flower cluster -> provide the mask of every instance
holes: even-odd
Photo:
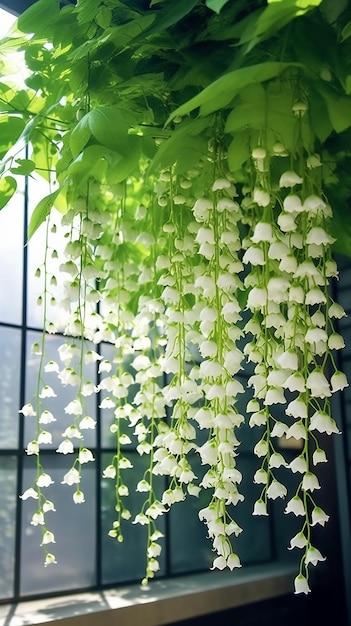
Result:
[[[206,522],[213,547],[218,556],[214,559],[213,567],[221,569],[226,568],[240,567],[240,561],[233,548],[229,538],[231,534],[237,535],[242,531],[228,512],[229,505],[235,505],[244,499],[238,488],[242,478],[235,461],[239,442],[235,431],[245,419],[238,411],[236,405],[238,395],[244,391],[243,385],[234,377],[240,369],[243,356],[237,345],[242,333],[237,324],[241,319],[240,307],[237,296],[242,284],[237,275],[243,270],[238,254],[241,246],[238,225],[241,215],[240,207],[236,201],[236,188],[226,177],[216,177],[213,182],[208,195],[197,200],[192,207],[195,222],[191,226],[195,234],[200,258],[195,283],[196,302],[195,306],[197,319],[190,338],[197,346],[201,359],[198,376],[203,398],[202,406],[190,413],[198,428],[207,434],[206,440],[197,449],[203,465],[209,466],[200,483],[200,487],[213,490],[210,505],[199,513],[200,518]]]
[[[124,524],[128,519],[147,528],[145,585],[159,571],[162,535],[156,521],[174,504],[208,489],[208,504],[199,511],[199,518],[206,523],[215,556],[212,569],[234,568],[242,566],[233,544],[242,530],[232,516],[232,507],[243,500],[237,457],[240,452],[240,427],[247,419],[238,408],[238,400],[245,390],[239,374],[246,356],[251,398],[245,407],[249,426],[261,429],[253,451],[261,462],[252,480],[261,487],[252,515],[268,515],[272,500],[289,495],[283,472],[289,470],[295,476],[296,489],[287,502],[284,513],[302,517],[302,525],[289,547],[303,550],[300,569],[295,581],[295,593],[308,593],[308,567],[325,559],[313,543],[313,526],[326,524],[330,516],[319,507],[314,492],[320,488],[316,467],[327,460],[318,435],[340,432],[331,414],[331,396],[348,385],[345,374],[337,369],[334,353],[345,345],[334,324],[346,313],[331,297],[330,282],[339,275],[330,249],[334,241],[328,229],[332,212],[321,188],[321,157],[300,147],[298,155],[288,152],[281,143],[268,150],[263,134],[258,146],[253,149],[244,184],[234,184],[221,150],[211,144],[197,168],[186,172],[177,166],[164,168],[140,187],[137,199],[128,195],[128,184],[118,189],[105,180],[90,180],[84,188],[72,190],[71,208],[62,220],[66,243],[59,270],[64,279],[61,306],[65,313],[65,342],[59,347],[57,359],[45,359],[45,339],[33,349],[40,358],[37,397],[22,408],[22,415],[37,418],[37,430],[26,451],[37,458],[36,481],[21,497],[39,500],[31,524],[42,526],[46,565],[57,561],[45,547],[55,539],[45,524],[45,513],[56,509],[43,493],[53,482],[40,463],[40,446],[54,445],[50,425],[57,420],[48,403],[56,394],[55,387],[45,383],[41,374],[56,375],[65,392],[74,390],[63,411],[68,422],[55,451],[73,460],[61,482],[74,488],[73,500],[77,505],[86,501],[81,486],[84,464],[94,461],[94,453],[87,445],[87,437],[97,424],[86,406],[97,393],[101,416],[110,429],[102,434],[113,442],[114,452],[102,475],[114,489],[114,510],[109,535],[122,542]],[[136,514],[129,509],[128,501],[131,475],[144,502]],[[128,452],[135,449],[145,463],[141,477],[125,472],[133,467]],[[283,443],[295,439],[296,456],[288,460]],[[156,488],[157,476],[165,477],[166,488],[161,492]],[[276,168],[274,163],[288,158],[289,166]],[[136,184],[130,183],[131,191],[136,194]],[[42,302],[50,295],[46,288]],[[301,114],[295,116],[299,128]],[[200,471],[194,469],[199,459]]]
[[[264,431],[253,452],[262,459],[261,467],[254,476],[254,482],[263,485],[261,494],[254,507],[254,515],[267,515],[267,500],[287,496],[287,487],[276,478],[275,468],[285,467],[300,477],[295,495],[288,502],[285,512],[304,517],[303,528],[291,541],[291,548],[298,547],[304,550],[300,572],[295,583],[296,593],[308,591],[308,566],[324,559],[311,542],[311,527],[318,523],[324,525],[329,517],[317,506],[312,492],[320,487],[314,468],[317,464],[328,460],[318,441],[318,433],[332,434],[340,432],[331,415],[330,396],[348,385],[346,377],[336,366],[333,351],[343,347],[344,341],[335,330],[333,320],[345,314],[342,308],[334,302],[330,293],[330,280],[338,275],[336,265],[331,255],[331,245],[334,241],[329,232],[331,209],[320,190],[320,176],[312,170],[321,167],[321,160],[314,155],[308,156],[298,174],[291,169],[283,172],[278,180],[278,191],[271,192],[269,156],[264,148],[256,148],[252,153],[256,182],[251,196],[247,197],[244,204],[251,233],[244,242],[245,250],[243,261],[251,269],[244,281],[249,290],[246,308],[252,313],[244,331],[253,338],[244,346],[248,360],[254,364],[254,372],[247,383],[253,388],[255,399],[249,402],[250,426],[264,426]],[[302,451],[289,464],[279,449],[283,441],[293,438]],[[285,419],[280,418],[284,409]]]

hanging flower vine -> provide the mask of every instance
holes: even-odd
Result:
[[[312,528],[326,523],[330,516],[318,505],[318,464],[327,461],[318,433],[340,433],[331,411],[331,396],[348,386],[345,374],[338,370],[333,352],[345,346],[334,322],[346,313],[331,296],[331,283],[339,275],[332,251],[338,243],[343,252],[349,245],[342,236],[336,241],[341,208],[332,209],[327,198],[338,175],[338,152],[330,157],[336,133],[346,142],[351,122],[349,98],[332,74],[316,72],[293,36],[305,25],[322,24],[336,47],[336,27],[326,22],[317,0],[286,11],[282,2],[263,3],[252,14],[242,3],[226,2],[160,2],[149,9],[114,0],[54,8],[47,23],[42,20],[53,0],[40,0],[18,20],[19,29],[33,37],[22,42],[30,72],[26,89],[32,96],[23,110],[9,86],[1,102],[9,121],[17,119],[12,144],[24,137],[31,147],[31,162],[22,160],[20,173],[55,171],[53,190],[35,207],[28,232],[31,236],[55,206],[61,211],[66,243],[58,270],[64,281],[60,305],[66,317],[57,361],[45,360],[45,332],[37,350],[41,356],[36,397],[20,409],[24,416],[38,416],[36,436],[27,446],[27,454],[37,456],[37,479],[21,496],[39,501],[31,523],[42,526],[46,565],[57,561],[45,547],[55,539],[46,526],[45,512],[56,509],[41,491],[52,482],[41,463],[40,446],[51,442],[50,424],[55,418],[45,407],[45,399],[56,391],[40,384],[42,371],[56,373],[62,386],[77,389],[64,414],[73,417],[56,451],[74,460],[61,481],[72,488],[75,504],[85,503],[80,481],[86,464],[95,458],[85,443],[85,432],[95,428],[95,421],[87,412],[85,399],[98,394],[100,410],[108,412],[115,451],[101,475],[114,484],[114,518],[108,535],[121,542],[127,520],[147,527],[145,584],[158,572],[162,535],[157,522],[174,504],[209,489],[209,504],[198,512],[207,527],[215,556],[212,568],[241,567],[234,540],[242,531],[231,512],[244,498],[237,461],[240,450],[240,425],[261,428],[252,453],[259,459],[253,480],[260,490],[252,515],[269,515],[272,499],[286,498],[285,513],[302,518],[300,531],[291,539],[290,548],[303,550],[294,586],[296,593],[309,593],[309,567],[325,559],[313,542]],[[129,509],[125,473],[133,468],[127,452],[134,436],[137,453],[148,461],[134,486],[146,498],[134,519]],[[4,152],[2,161],[4,204],[15,189],[12,146]],[[246,366],[254,369],[247,381],[251,396],[244,413],[237,408],[240,395],[246,390],[236,375]],[[299,453],[288,463],[280,447],[284,437],[300,444]],[[289,493],[282,476],[289,470],[297,477],[295,493]],[[167,478],[167,488],[160,494],[154,483],[158,474]],[[284,16],[281,42],[270,36]],[[194,469],[194,455],[198,455],[205,472],[199,477]],[[213,61],[199,54],[205,44],[213,48]],[[97,369],[97,379],[92,381],[87,369],[92,363]],[[45,302],[50,292],[44,287],[44,327],[47,331]],[[237,60],[231,65],[233,45],[239,50]],[[344,203],[347,191],[341,187],[339,202]],[[74,46],[66,33],[76,32]],[[50,281],[44,260],[45,286]],[[316,113],[322,100],[324,116]]]

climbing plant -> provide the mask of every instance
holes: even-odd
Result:
[[[45,496],[51,480],[39,450],[52,442],[51,424],[61,418],[48,409],[47,399],[72,386],[76,396],[64,408],[70,422],[56,451],[71,460],[61,482],[73,488],[73,499],[78,505],[86,500],[80,484],[85,464],[95,461],[84,436],[96,423],[87,413],[87,397],[99,393],[102,407],[113,411],[112,433],[117,447],[102,476],[115,484],[115,519],[108,534],[121,542],[127,521],[147,526],[145,584],[158,572],[161,549],[159,519],[176,503],[209,489],[209,505],[200,510],[215,554],[212,568],[241,567],[234,540],[242,531],[231,512],[243,499],[236,460],[240,452],[240,426],[245,422],[258,431],[253,453],[258,459],[253,481],[262,487],[252,515],[269,515],[271,499],[286,498],[285,513],[300,517],[301,527],[289,546],[301,550],[295,581],[295,593],[309,593],[309,568],[325,558],[313,542],[312,527],[329,521],[315,494],[320,487],[316,466],[327,460],[319,434],[340,433],[331,412],[331,396],[348,386],[345,374],[338,370],[335,352],[345,346],[335,324],[346,312],[333,298],[331,286],[338,275],[334,252],[351,255],[350,180],[351,99],[350,10],[347,2],[327,0],[83,0],[61,6],[58,0],[39,0],[19,17],[16,27],[0,42],[1,61],[5,70],[9,53],[21,50],[28,71],[21,89],[4,76],[0,84],[1,209],[15,193],[19,176],[41,176],[47,190],[32,212],[28,234],[29,239],[45,223],[46,234],[42,265],[37,270],[44,288],[38,300],[43,316],[44,335],[31,349],[39,358],[36,392],[20,410],[27,419],[36,421],[35,434],[25,450],[36,461],[36,478],[20,497],[38,501],[32,524],[41,528],[46,565],[55,563],[50,517],[56,505]],[[136,436],[138,453],[148,458],[147,470],[136,479],[136,490],[145,495],[141,511],[131,520],[125,476],[132,466],[126,450]],[[47,332],[57,332],[48,312],[54,300],[62,311],[61,328],[64,336],[56,360],[47,358]],[[247,381],[252,395],[244,413],[238,410],[238,399],[245,390],[237,375],[247,362],[253,370]],[[288,463],[279,445],[282,437],[302,442],[292,462]],[[288,493],[280,467],[299,476],[295,493]],[[58,253],[53,242],[59,220],[65,237],[64,252]],[[169,487],[160,496],[154,487],[157,474],[169,477]],[[206,473],[197,478],[191,460],[198,453]],[[89,379],[90,363],[98,364],[98,386]],[[110,344],[109,358],[102,357],[101,342]],[[43,383],[43,372],[52,374],[52,386]],[[59,256],[57,274],[51,268],[51,259]]]

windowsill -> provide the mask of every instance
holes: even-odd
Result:
[[[293,589],[293,579],[296,574],[294,566],[285,564],[276,564],[260,566],[246,567],[240,570],[217,572],[209,572],[166,580],[154,581],[146,588],[136,585],[98,592],[83,593],[48,599],[22,602],[16,605],[0,605],[0,626],[20,626],[40,624],[54,626],[55,622],[62,626],[111,626],[115,624],[119,626],[135,625],[150,626],[162,625],[240,606],[258,601],[292,593]]]

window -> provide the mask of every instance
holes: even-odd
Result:
[[[113,449],[109,427],[111,419],[108,409],[101,410],[91,402],[88,413],[97,419],[98,426],[87,443],[94,452],[95,462],[85,466],[82,488],[86,496],[85,504],[75,505],[72,501],[67,486],[60,483],[69,466],[66,456],[55,454],[64,424],[60,421],[60,430],[54,433],[53,443],[43,451],[43,465],[55,482],[46,493],[56,503],[57,512],[52,514],[52,529],[57,540],[54,550],[59,564],[48,569],[43,568],[43,554],[40,545],[40,529],[29,524],[35,509],[35,500],[21,501],[18,496],[32,483],[35,470],[35,457],[25,455],[26,444],[33,438],[31,419],[18,413],[25,400],[31,397],[36,384],[36,369],[39,357],[31,352],[32,345],[40,341],[41,331],[36,303],[37,289],[34,267],[40,263],[40,243],[43,238],[43,229],[38,232],[28,246],[22,245],[34,194],[36,182],[28,181],[25,187],[0,214],[0,261],[2,291],[0,319],[1,364],[0,401],[2,437],[0,455],[0,535],[4,543],[1,550],[4,575],[1,581],[0,594],[2,599],[27,597],[76,589],[93,588],[141,580],[144,574],[145,528],[126,522],[124,529],[124,543],[119,543],[108,536],[113,514],[113,483],[101,478],[102,470],[109,464]],[[160,575],[167,576],[209,569],[212,559],[210,545],[206,539],[206,528],[198,519],[197,511],[208,503],[194,499],[174,506],[169,514],[163,516],[164,547]],[[238,549],[245,564],[271,561],[275,558],[271,522],[264,518],[251,518],[250,528],[238,538]],[[129,471],[130,509],[133,515],[138,512],[141,494],[135,493],[136,476],[140,477],[144,459],[134,450],[128,454],[137,472]],[[244,476],[250,476],[255,472],[254,460],[249,453],[253,443],[253,436],[248,427],[241,451],[241,463]],[[239,524],[250,519],[255,493],[250,498],[250,485],[244,485],[246,498],[235,513]],[[47,357],[57,360],[57,348],[63,342],[60,335],[47,335]],[[66,395],[53,398],[51,406],[53,412],[60,414],[73,393],[68,386]],[[165,477],[159,477],[160,490],[164,490]],[[101,346],[102,354],[108,354],[108,344]],[[97,373],[92,365],[91,379],[96,380]],[[51,384],[49,373],[43,383]],[[199,476],[203,469],[197,460]]]
[[[55,482],[48,489],[47,494],[56,504],[57,512],[52,513],[52,529],[57,540],[54,551],[59,564],[47,569],[43,567],[40,528],[32,526],[30,522],[35,509],[35,500],[20,501],[19,496],[32,482],[35,470],[35,456],[26,456],[25,447],[33,437],[31,419],[17,412],[35,391],[38,357],[30,348],[41,338],[40,309],[36,304],[40,279],[35,277],[35,267],[40,267],[44,237],[43,226],[27,245],[23,245],[29,216],[35,204],[36,187],[45,184],[28,178],[10,203],[0,212],[0,263],[2,294],[0,305],[0,340],[2,359],[0,365],[0,417],[2,433],[0,455],[0,539],[3,543],[0,553],[4,573],[0,585],[0,599],[18,599],[33,596],[140,581],[144,575],[145,527],[126,522],[123,530],[124,540],[121,544],[107,535],[113,519],[113,481],[101,480],[102,471],[109,463],[114,449],[110,431],[111,415],[108,409],[100,409],[93,400],[89,406],[89,414],[96,419],[98,426],[87,443],[94,452],[95,462],[85,466],[82,487],[86,496],[86,503],[79,505],[74,504],[68,492],[70,488],[60,483],[69,466],[67,456],[55,454],[64,424],[60,422],[59,430],[53,433],[53,443],[43,451],[43,465]],[[205,527],[198,519],[198,510],[207,505],[206,494],[172,506],[172,511],[163,517],[161,530],[165,535],[159,575],[163,577],[208,570],[212,562],[212,554]],[[246,425],[241,447],[240,467],[248,483],[243,487],[246,497],[235,512],[235,518],[246,530],[236,541],[243,564],[268,563],[279,557],[275,542],[281,539],[273,535],[274,518],[250,517],[257,491],[250,484],[250,478],[257,468],[250,452],[257,436]],[[133,516],[139,511],[141,494],[135,493],[136,475],[139,480],[145,460],[136,452],[135,448],[127,453],[137,471],[129,470],[130,509]],[[65,395],[50,399],[53,412],[63,415],[63,408],[74,394],[68,386]],[[60,335],[49,334],[46,341],[47,357],[57,360],[57,347],[63,342]],[[90,380],[97,381],[96,365],[91,365]],[[160,492],[165,489],[166,477],[158,477]],[[194,459],[195,470],[201,475],[200,459]],[[100,346],[102,355],[108,355],[108,343]],[[50,374],[44,374],[43,384],[51,384]],[[247,401],[242,396],[242,411]],[[248,375],[248,371],[243,374],[243,383]],[[287,534],[283,546],[289,541]]]

